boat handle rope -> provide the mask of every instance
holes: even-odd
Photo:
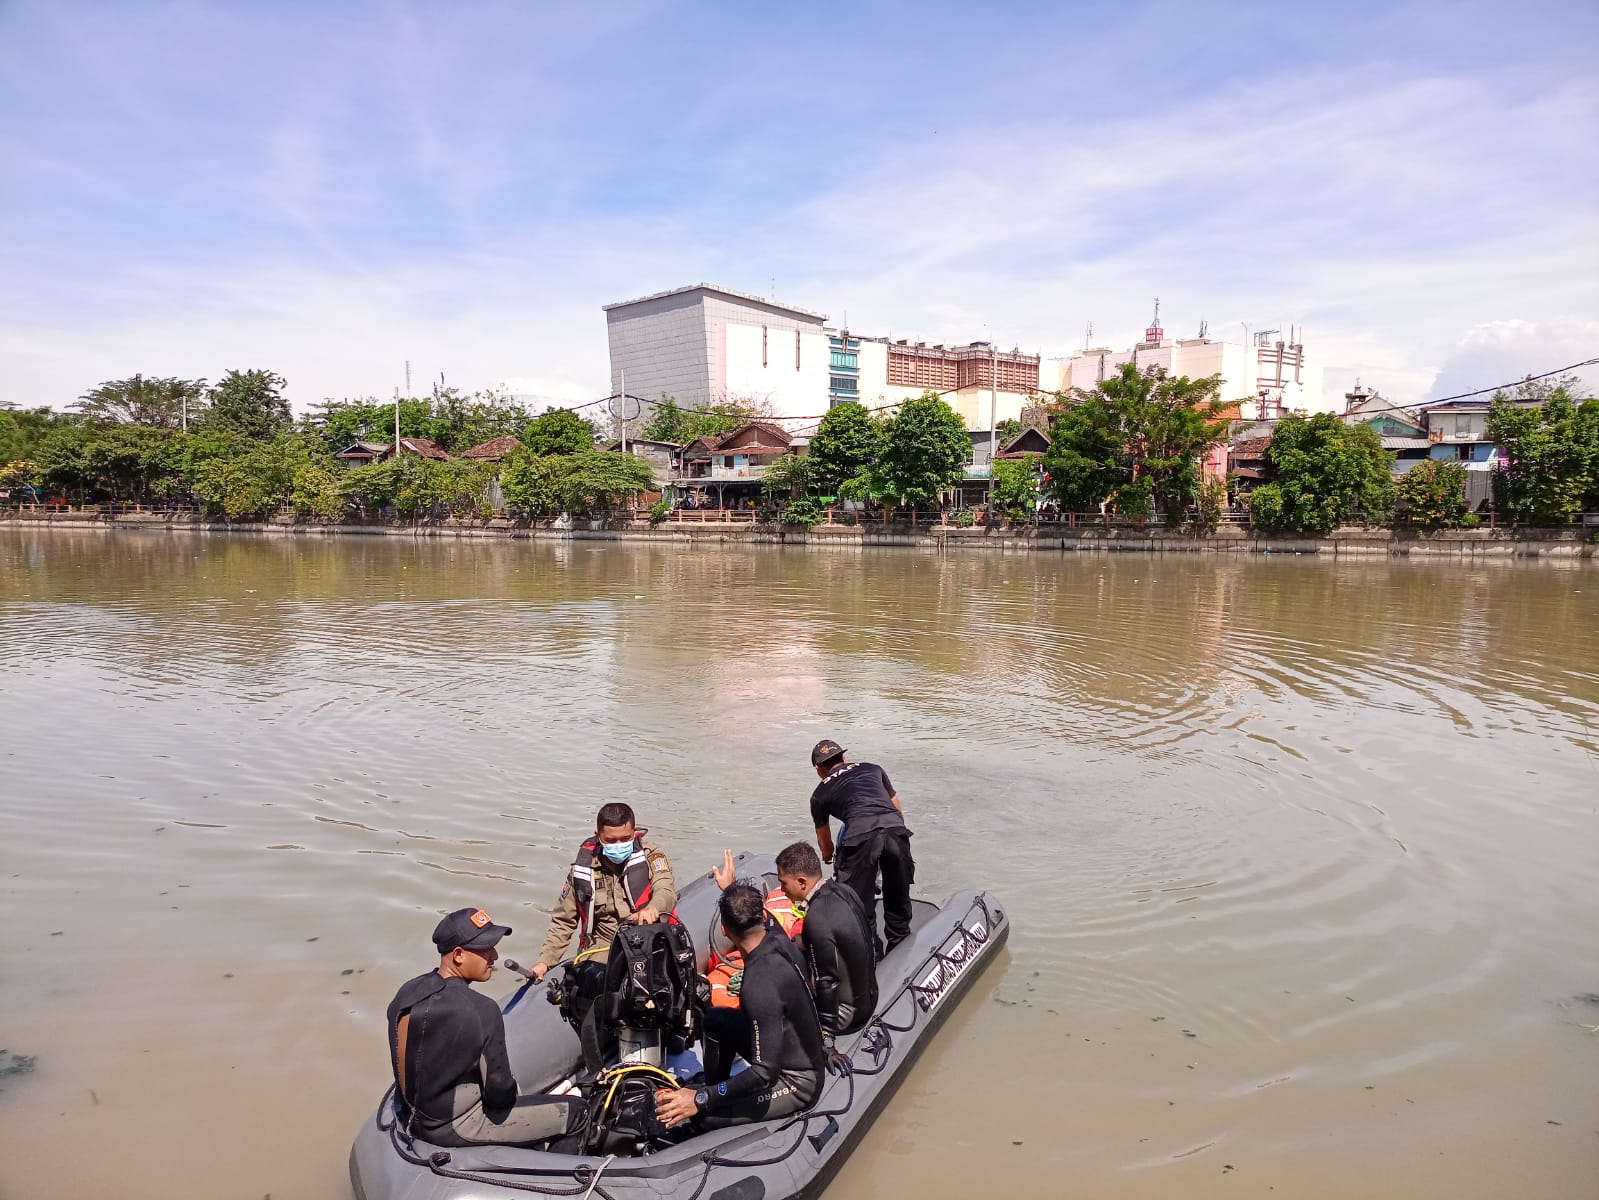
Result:
[[[753,1168],[775,1165],[789,1158],[805,1142],[810,1121],[844,1115],[852,1107],[855,1096],[855,1075],[874,1076],[884,1072],[893,1049],[892,1032],[905,1033],[914,1030],[924,1010],[929,1012],[938,992],[911,982],[917,975],[910,975],[882,1011],[886,1015],[907,993],[915,998],[909,1022],[902,1025],[889,1022],[880,1014],[862,1028],[860,1047],[873,1057],[872,1067],[855,1067],[852,1058],[846,1064],[847,1097],[839,1108],[798,1113],[771,1131],[774,1136],[798,1126],[800,1135],[782,1152],[763,1159],[732,1159],[710,1151],[700,1156],[706,1168],[689,1200],[699,1199],[716,1167]],[[537,1168],[514,1167],[494,1168],[493,1174],[453,1169],[449,1152],[441,1149],[423,1158],[414,1149],[414,1138],[398,1129],[398,1104],[394,1105],[396,1117],[385,1126],[382,1116],[396,1093],[392,1084],[376,1115],[377,1129],[387,1132],[396,1151],[409,1165],[424,1166],[440,1177],[496,1186],[545,1196],[617,1199],[598,1182],[611,1159],[606,1159],[598,1168],[586,1163],[559,1171]],[[960,958],[944,953],[941,942],[924,961],[937,960],[944,968],[960,969],[990,938],[995,916],[986,904],[986,893],[979,892],[956,928],[961,933]],[[576,1185],[572,1187],[538,1184],[505,1176],[570,1174]],[[979,909],[984,916],[981,934],[969,927],[968,920]]]

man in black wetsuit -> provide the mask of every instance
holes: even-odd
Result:
[[[498,956],[495,946],[512,929],[494,924],[482,909],[460,909],[441,919],[432,937],[440,958],[439,967],[407,982],[399,990],[387,1011],[389,1056],[399,1096],[401,1121],[412,1134],[440,1147],[485,1144],[529,1145],[559,1138],[580,1120],[582,1103],[574,1098],[541,1096],[519,1098],[509,1062],[502,1013],[494,1000],[471,990],[470,984],[490,980]]]
[[[900,800],[884,770],[875,764],[846,762],[844,748],[825,738],[812,751],[811,761],[821,781],[811,796],[810,807],[823,862],[834,862],[835,854],[829,819],[842,822],[836,857],[835,880],[853,889],[861,899],[879,959],[910,935],[912,914],[910,892],[915,866],[909,845],[911,833],[904,823]],[[876,883],[881,874],[886,948],[877,937],[875,923]]]
[[[745,957],[740,1008],[714,1008],[707,1014],[705,1027],[706,1085],[657,1092],[657,1116],[670,1128],[692,1120],[694,1130],[701,1131],[789,1116],[813,1105],[820,1093],[827,1059],[815,1006],[796,956],[780,945],[788,940],[765,919],[763,891],[749,882],[735,882],[725,890],[718,904],[723,928]],[[735,1053],[744,1058],[749,1067],[736,1076],[730,1075]]]
[[[878,997],[871,926],[856,891],[836,881],[823,881],[821,860],[811,844],[799,841],[783,849],[775,858],[779,885],[804,919],[796,939],[806,961],[830,1064],[835,1061],[834,1039],[860,1031],[875,1012]]]

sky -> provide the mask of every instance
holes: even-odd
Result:
[[[1404,403],[1453,394],[1599,356],[1599,12],[1592,0],[1480,4],[1472,0],[1325,4],[697,4],[612,0],[600,6],[515,3],[0,2],[0,403],[64,406],[100,381],[135,374],[216,378],[229,368],[271,368],[286,377],[297,409],[329,397],[392,396],[410,360],[415,392],[438,378],[469,391],[498,386],[545,403],[581,404],[610,390],[603,304],[704,281],[820,311],[864,333],[949,343],[986,337],[1052,358],[1093,342],[1123,349],[1139,338],[1157,296],[1169,337],[1297,325],[1333,396],[1357,379]]]

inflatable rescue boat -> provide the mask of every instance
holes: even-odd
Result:
[[[506,1146],[437,1147],[405,1132],[392,1088],[356,1137],[348,1164],[356,1200],[529,1200],[533,1197],[593,1197],[606,1200],[786,1200],[819,1195],[941,1024],[1008,939],[1009,921],[998,899],[984,891],[964,890],[938,904],[915,900],[912,935],[878,964],[879,1004],[873,1017],[859,1033],[839,1040],[838,1047],[852,1062],[847,1075],[828,1074],[813,1108],[794,1116],[709,1132],[637,1156],[564,1154]],[[543,983],[527,982],[502,1003],[511,1065],[522,1092],[569,1093],[582,1064],[579,1039],[545,994],[561,972],[553,970]],[[703,875],[686,884],[678,901],[679,919],[692,935],[702,972],[708,952],[721,937],[716,909],[720,888]],[[740,878],[764,878],[767,889],[776,885],[774,859],[744,854],[737,857]]]

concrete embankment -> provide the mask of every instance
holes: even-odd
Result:
[[[259,522],[231,522],[207,519],[191,513],[66,511],[53,513],[2,513],[0,528],[175,532],[321,537],[344,536],[592,540],[688,546],[747,544],[856,549],[888,547],[934,550],[1001,550],[1015,552],[1302,554],[1353,556],[1594,558],[1599,550],[1581,529],[1485,529],[1425,531],[1354,528],[1338,529],[1325,538],[1269,536],[1227,526],[1205,537],[1159,528],[1040,528],[992,529],[945,526],[871,528],[824,524],[810,529],[751,523],[671,522],[652,528],[646,522],[616,523],[583,520],[528,523],[501,518],[484,521],[326,523],[285,517]]]

